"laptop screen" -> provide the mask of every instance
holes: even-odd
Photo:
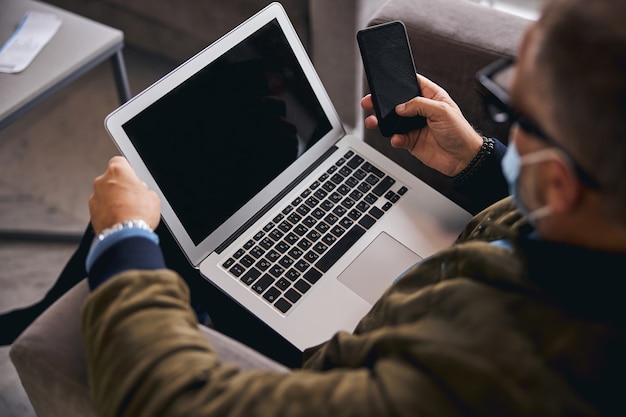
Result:
[[[277,21],[273,20],[211,63],[124,124],[123,128],[194,243],[198,244],[328,132],[331,126]]]

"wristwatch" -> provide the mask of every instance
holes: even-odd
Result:
[[[96,241],[101,241],[111,234],[118,232],[125,229],[137,228],[151,232],[153,232],[153,230],[144,220],[140,219],[135,219],[133,220],[129,220],[118,223],[109,228],[105,229],[96,237]]]

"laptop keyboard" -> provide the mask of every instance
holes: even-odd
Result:
[[[353,151],[349,151],[332,166],[274,218],[223,263],[222,267],[283,314],[288,312],[348,250],[408,191],[405,186],[395,187],[396,180],[365,160]]]

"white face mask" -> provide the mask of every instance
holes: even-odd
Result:
[[[507,148],[507,150],[501,162],[503,173],[508,184],[509,188],[509,192],[518,208],[527,218],[531,224],[535,224],[538,220],[551,214],[551,208],[547,205],[531,211],[523,202],[521,196],[518,185],[522,166],[538,163],[557,157],[556,151],[552,148],[544,149],[526,154],[521,158],[518,152],[515,143],[511,142]]]

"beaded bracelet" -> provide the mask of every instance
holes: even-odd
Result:
[[[493,151],[495,144],[494,140],[491,138],[483,136],[483,143],[479,151],[476,155],[464,169],[458,174],[452,177],[453,186],[457,187],[461,185],[477,171],[481,167],[488,157]]]

